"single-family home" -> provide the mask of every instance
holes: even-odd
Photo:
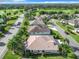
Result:
[[[25,46],[25,50],[29,50],[31,53],[38,54],[44,53],[47,54],[53,54],[54,53],[59,54],[59,51],[58,44],[55,40],[51,35],[31,35],[25,43],[24,41]]]
[[[79,25],[79,19],[75,20],[77,19],[71,19],[73,20],[69,20],[68,23],[73,26],[78,27]]]
[[[35,25],[41,25],[39,24],[44,25],[45,25],[45,24],[42,19],[37,19],[33,21],[29,24],[32,26]]]
[[[28,29],[28,33],[31,35],[46,35],[50,34],[50,29],[45,25],[33,25],[35,26],[30,26]]]

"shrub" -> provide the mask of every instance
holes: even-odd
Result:
[[[3,37],[4,35],[1,31],[0,33],[0,37]]]

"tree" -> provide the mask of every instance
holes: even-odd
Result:
[[[64,14],[63,17],[65,24],[68,24],[68,20],[70,20],[70,16],[66,14]]]
[[[25,42],[28,37],[28,35],[27,31],[26,31],[29,24],[28,20],[24,19],[24,21],[21,28],[20,29],[16,35],[16,36],[13,37],[13,40],[12,38],[8,44],[8,48],[12,50],[13,51],[15,51],[13,52],[21,56],[26,56],[24,55],[25,53],[24,40]]]
[[[70,41],[66,38],[64,41],[65,43],[69,45]]]

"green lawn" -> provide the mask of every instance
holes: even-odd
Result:
[[[37,58],[40,59],[66,59],[64,57],[60,56],[49,56],[43,57],[45,56],[41,56]]]
[[[70,34],[78,43],[79,41],[79,35],[71,34]]]
[[[37,59],[76,59],[73,57],[69,57],[69,56],[66,58],[62,56],[38,56]]]
[[[11,25],[15,23],[16,21],[16,19],[12,20],[9,20],[7,23],[7,25]]]
[[[62,41],[64,41],[64,39],[60,34],[58,31],[52,30],[51,35],[53,35],[54,38],[59,39]]]
[[[56,24],[60,26],[60,27],[66,31],[66,27],[63,26],[60,22],[56,22]]]
[[[16,21],[16,19],[14,20],[9,20],[7,23],[7,27],[6,25],[5,29],[7,32]]]
[[[49,11],[60,12],[61,11],[67,14],[73,14],[75,11],[75,9],[61,9],[53,8],[51,9],[39,9],[39,13],[40,11],[51,12]]]
[[[21,58],[17,55],[12,54],[12,51],[8,51],[4,57],[3,59],[19,59]]]
[[[70,33],[70,37],[71,35],[78,43],[79,41],[79,35]],[[58,25],[63,29],[66,31],[66,27],[64,26],[59,22],[57,22],[57,26]]]
[[[2,36],[2,34],[6,33],[16,21],[19,15],[22,14],[21,11],[22,10],[24,9],[3,9],[1,10],[0,11],[1,14],[0,15],[4,16],[5,14],[8,18],[9,16],[9,18],[4,29],[5,29],[4,32],[0,33],[0,39]],[[9,15],[6,14],[9,13]]]

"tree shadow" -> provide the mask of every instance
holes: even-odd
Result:
[[[4,34],[12,34],[12,33],[8,31],[8,32]]]
[[[0,42],[0,46],[5,46],[5,43],[4,42]]]
[[[73,51],[79,51],[79,47],[73,47],[72,45]]]
[[[27,57],[26,58],[39,59],[37,58],[43,56],[44,58],[51,57],[61,56],[64,57],[62,55],[58,54],[42,54],[44,55],[40,54],[31,54]]]

